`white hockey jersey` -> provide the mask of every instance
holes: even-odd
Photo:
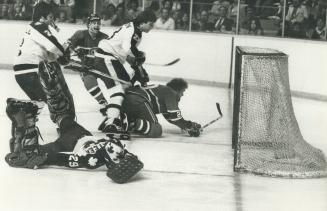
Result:
[[[101,40],[99,43],[98,47],[100,48],[107,53],[111,54],[121,62],[122,64],[125,63],[127,55],[132,55],[137,56],[139,53],[139,49],[138,51],[137,47],[140,43],[142,39],[142,32],[132,23],[134,22],[130,22],[126,24],[125,24],[118,29],[110,36],[106,39]]]
[[[54,61],[60,56],[64,55],[64,49],[62,45],[58,41],[51,31],[48,25],[38,22],[32,22],[27,28],[27,29],[20,45],[19,46],[19,50],[14,62],[14,66],[15,74],[20,74],[25,73],[29,71],[28,69],[32,69],[32,65],[38,65],[40,61],[50,61],[48,62]]]

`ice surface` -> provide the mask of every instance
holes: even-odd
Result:
[[[196,210],[234,210],[238,211],[253,210],[297,210],[327,211],[327,179],[292,180],[288,179],[271,178],[234,173],[232,169],[233,165],[233,153],[231,147],[232,107],[233,92],[227,89],[190,85],[183,98],[180,105],[184,118],[204,124],[216,118],[218,114],[214,103],[220,103],[224,117],[220,120],[206,129],[200,138],[191,138],[159,116],[159,120],[165,130],[162,138],[154,139],[135,138],[129,142],[124,142],[129,150],[138,155],[145,165],[144,169],[130,182],[122,185],[116,184],[106,177],[104,169],[92,170],[73,170],[54,167],[36,170],[18,169],[9,167],[4,160],[5,154],[9,151],[10,123],[5,113],[5,101],[7,97],[11,97],[27,99],[16,83],[12,71],[2,70],[0,80],[0,124],[1,128],[0,163],[0,210],[31,210],[35,211],[60,210],[140,210],[144,211],[175,210],[183,210],[187,211]],[[327,108],[326,103],[293,98],[295,113],[305,140],[327,153]],[[65,76],[74,98],[77,112],[77,121],[95,134],[101,136],[96,130],[103,117],[98,111],[99,107],[86,91],[79,76],[67,74]],[[49,119],[47,108],[44,108],[38,124],[45,142],[55,141],[57,135],[54,124]]]

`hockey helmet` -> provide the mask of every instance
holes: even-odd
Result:
[[[101,19],[99,15],[97,14],[91,14],[87,19],[87,26],[89,26],[89,24],[93,21],[101,21]]]

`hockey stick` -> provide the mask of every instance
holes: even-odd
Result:
[[[88,52],[92,55],[94,55],[94,52],[100,49],[99,47],[94,47],[90,48],[86,47],[77,47],[76,49],[72,49],[76,54],[77,56],[79,49],[85,50],[83,51]],[[180,61],[180,58],[177,58],[170,62],[165,64],[151,63],[145,63],[145,65],[158,66],[170,66]]]
[[[219,115],[219,117],[209,122],[203,126],[201,127],[200,131],[202,131],[207,127],[221,119],[223,116],[222,112],[221,111],[220,104],[218,103],[216,103],[216,105]]]
[[[170,66],[173,65],[181,60],[179,59],[181,58],[178,58],[170,62],[165,64],[151,63],[146,63],[148,62],[144,63],[145,65],[158,66],[164,66],[162,67],[166,66]]]
[[[98,75],[101,76],[105,77],[112,80],[117,81],[123,84],[131,86],[132,84],[129,82],[118,78],[113,76],[111,76],[100,71],[86,67],[88,69],[85,72],[90,72]],[[82,71],[78,69],[82,67],[82,64],[80,62],[73,60],[72,60],[69,62],[78,66],[68,66],[70,65],[63,67],[66,69],[68,69],[79,72],[84,72]]]

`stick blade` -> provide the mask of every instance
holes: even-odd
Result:
[[[165,66],[169,66],[174,64],[180,61],[180,58],[178,58],[174,60],[173,61],[166,64]]]
[[[220,104],[218,103],[216,103],[216,106],[218,111],[221,117],[222,116],[223,116],[222,112],[221,111]]]

